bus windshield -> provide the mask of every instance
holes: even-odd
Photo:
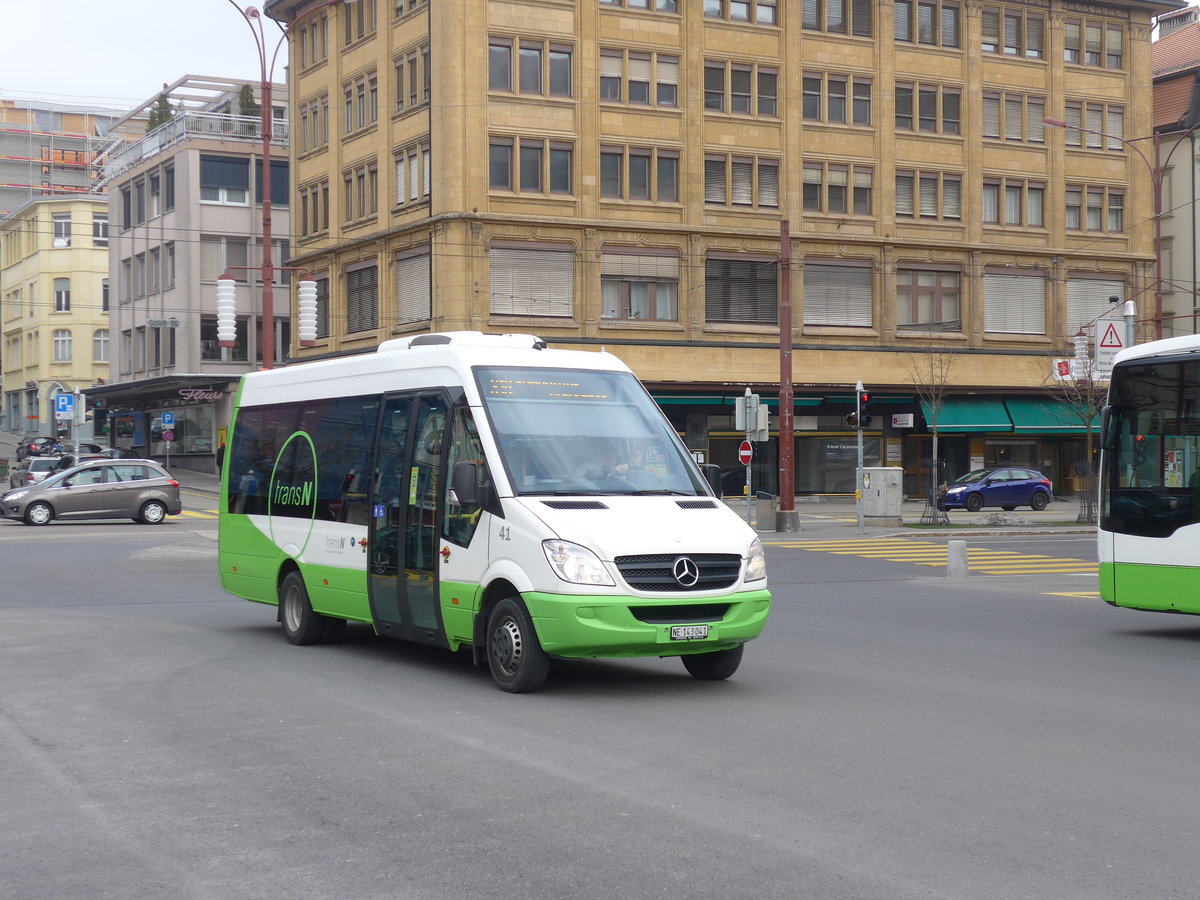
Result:
[[[513,490],[518,495],[542,494],[571,495],[664,493],[696,496],[707,493],[704,480],[669,423],[634,376],[626,372],[504,367],[478,367],[475,371],[483,401]]]
[[[1200,359],[1191,358],[1178,361],[1153,361],[1120,365],[1114,369],[1110,391],[1105,465],[1101,525],[1107,531],[1151,537],[1166,537],[1181,527],[1200,520],[1196,497],[1200,482]]]

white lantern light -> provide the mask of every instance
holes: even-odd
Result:
[[[317,283],[312,280],[301,280],[298,285],[298,337],[301,346],[305,347],[314,346],[317,336]]]
[[[220,346],[231,348],[236,345],[236,282],[231,277],[223,276],[217,280],[217,337]]]

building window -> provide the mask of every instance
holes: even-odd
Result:
[[[1068,63],[1115,69],[1123,68],[1124,29],[1121,25],[1083,19],[1064,19],[1063,24],[1064,50],[1064,61]]]
[[[161,281],[161,248],[154,248],[149,252],[148,271],[148,294],[159,294]]]
[[[1113,305],[1108,298],[1115,296],[1121,297],[1127,296],[1127,288],[1123,279],[1088,273],[1069,273],[1066,285],[1068,310],[1067,325],[1067,334],[1073,334],[1082,329],[1088,329],[1101,317],[1111,314]]]
[[[1124,231],[1124,188],[1101,186],[1068,184],[1066,188],[1065,211],[1067,230],[1120,233]]]
[[[602,147],[600,155],[600,190],[602,198],[623,199],[635,201],[655,201],[674,202],[678,200],[678,177],[679,151],[648,148]]]
[[[572,47],[534,39],[491,38],[488,47],[488,70],[489,90],[499,92],[513,92],[553,97],[571,97],[573,93]]]
[[[610,252],[601,254],[601,282],[602,318],[612,320],[665,321],[673,322],[678,320],[679,262],[678,255],[650,255]]]
[[[360,0],[360,2],[347,3],[342,5],[342,13],[344,32],[344,43],[348,45],[367,36],[375,31],[376,23],[375,18],[376,3],[372,0]]]
[[[325,60],[328,52],[328,14],[322,11],[318,16],[314,16],[312,21],[300,29],[299,38],[297,42],[297,49],[299,56],[299,68],[303,70]]]
[[[897,83],[895,90],[895,124],[897,130],[916,131],[927,134],[959,135],[961,127],[961,89],[931,84]]]
[[[300,149],[301,154],[327,146],[328,140],[328,126],[329,104],[328,94],[325,93],[307,102],[300,107],[301,124],[299,137]]]
[[[849,215],[872,215],[873,167],[856,164],[838,164],[816,161],[805,161],[803,165],[803,208],[808,212],[842,216]]]
[[[1003,92],[984,92],[982,100],[983,138],[1015,142],[1044,143],[1044,132],[1045,98],[1031,97],[1023,94]]]
[[[314,277],[317,288],[316,302],[317,306],[317,312],[316,335],[319,340],[329,337],[329,279],[325,273]]]
[[[985,224],[1009,227],[1044,227],[1044,183],[1006,177],[1002,178],[985,178],[983,185],[983,220]]]
[[[172,211],[175,207],[175,172],[173,164],[164,168],[163,173],[165,205],[164,206],[165,211]]]
[[[102,312],[109,312],[110,306],[110,282],[108,278],[103,278],[101,284]]]
[[[133,223],[132,218],[132,197],[131,188],[127,187],[121,189],[121,217],[120,222],[122,230],[127,230],[132,227]]]
[[[574,256],[571,247],[541,247],[535,248],[492,246],[489,253],[490,298],[491,312],[498,315],[569,317],[573,315]]]
[[[67,329],[58,329],[53,332],[53,361],[59,363],[72,361],[72,332]]]
[[[940,2],[933,0],[895,0],[895,41],[915,43],[922,45],[955,48],[960,47],[961,23],[961,8],[958,2]]]
[[[347,295],[347,307],[346,330],[348,334],[377,329],[379,325],[378,280],[378,267],[373,265],[347,271],[345,279]]]
[[[376,215],[378,200],[378,169],[376,163],[369,161],[343,173],[343,212],[345,221],[350,222]]]
[[[802,0],[802,27],[807,30],[815,30],[833,34],[851,35],[858,37],[869,37],[873,35],[872,4],[871,0]]]
[[[343,85],[344,130],[347,134],[355,132],[372,125],[376,122],[378,114],[378,84],[377,73],[372,72],[363,74]]]
[[[168,243],[165,250],[164,288],[171,289],[175,287],[176,262],[175,253],[175,247],[174,243]]]
[[[149,218],[156,218],[161,212],[162,195],[161,190],[161,176],[157,173],[152,173],[149,178]]]
[[[600,0],[601,6],[623,7],[630,10],[641,11],[651,11],[673,13],[677,13],[677,0]]]
[[[1085,147],[1090,150],[1124,151],[1124,107],[1100,102],[1068,101],[1065,105],[1065,121],[1068,127],[1064,129],[1064,141],[1067,147]]]
[[[919,219],[926,221],[958,222],[961,218],[961,175],[931,171],[897,171],[896,176],[896,191],[895,214],[898,219]]]
[[[778,21],[777,14],[777,0],[704,0],[704,17],[739,23],[765,25],[776,25]]]
[[[93,247],[108,247],[108,215],[93,214],[92,225]]]
[[[704,72],[705,110],[716,112],[728,112],[739,115],[777,116],[778,99],[778,70],[772,67],[761,67],[748,63],[710,61],[705,62]]]
[[[751,258],[734,258],[710,255],[705,260],[705,318],[707,322],[719,322],[761,324],[778,324],[778,262],[773,259]]]
[[[803,94],[802,113],[805,120],[820,121],[832,124],[870,125],[872,82],[870,78],[819,72],[804,72],[802,84]]]
[[[70,247],[71,243],[71,215],[68,211],[67,213],[53,213],[53,247],[58,248]]]
[[[777,209],[779,202],[779,160],[742,156],[732,156],[709,154],[705,159],[705,203],[712,204],[746,208]]]
[[[200,281],[213,282],[226,273],[235,281],[245,283],[248,279],[248,242],[246,238],[225,237],[200,235]]]
[[[328,179],[303,186],[298,190],[300,201],[299,232],[302,237],[320,233],[329,230],[329,213],[328,208],[329,186]]]
[[[1046,282],[1043,274],[1018,274],[988,271],[984,275],[984,331],[992,333],[1031,334],[1043,335],[1046,331]]]
[[[534,138],[521,138],[514,143],[514,139],[495,137],[489,142],[489,186],[493,189],[539,194],[570,194],[573,190],[573,147],[570,143]]]
[[[401,206],[428,201],[430,193],[430,150],[427,144],[413,146],[397,152],[395,156],[396,205]]]
[[[93,363],[107,363],[109,360],[109,333],[107,329],[97,329],[93,335]]]
[[[217,338],[217,318],[213,316],[202,316],[200,320],[200,337],[201,359],[207,361],[219,361],[227,358],[232,361],[248,361],[248,345],[247,336],[249,329],[249,320],[243,316],[237,316],[235,323],[235,347],[226,349],[221,347]]]
[[[71,284],[69,278],[54,278],[55,312],[69,312],[71,308]]]
[[[425,248],[401,252],[396,258],[397,298],[397,314],[399,323],[409,323],[427,321],[431,318],[432,301],[431,280],[431,255],[429,249]]]
[[[957,332],[962,331],[960,289],[960,273],[956,271],[928,270],[898,268],[896,276],[896,317],[897,327],[902,330],[940,331]]]
[[[1044,56],[1045,20],[1043,14],[1030,12],[1018,7],[985,7],[982,11],[982,49],[986,52],[1031,59],[1039,59]]]
[[[617,49],[603,49],[600,54],[600,97],[602,101],[673,108],[678,107],[679,57],[652,53],[630,53]]]
[[[804,262],[804,325],[809,326],[832,326],[871,327],[873,322],[873,268],[869,265],[848,265],[814,260]]]
[[[202,202],[241,205],[247,204],[249,193],[249,159],[243,158],[200,156],[200,197]]]

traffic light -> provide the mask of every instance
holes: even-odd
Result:
[[[865,428],[870,426],[872,418],[869,412],[869,406],[871,398],[871,393],[867,390],[859,390],[857,393],[857,420],[860,426]]]
[[[845,418],[847,426],[854,428],[858,428],[858,414],[854,412],[847,414]]]

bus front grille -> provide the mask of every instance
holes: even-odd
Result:
[[[736,583],[741,567],[741,557],[736,554],[661,554],[621,556],[613,560],[629,586],[637,590],[665,592],[714,590],[729,587]]]

